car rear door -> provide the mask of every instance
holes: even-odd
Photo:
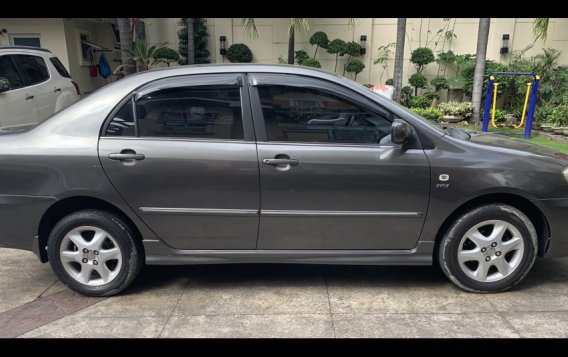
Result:
[[[5,127],[17,125],[22,125],[34,123],[38,121],[38,113],[28,88],[26,87],[15,63],[12,55],[0,55],[0,77],[5,77],[11,82],[11,89],[4,92],[0,92],[0,127]]]
[[[167,244],[178,249],[256,249],[259,214],[259,183],[257,155],[248,92],[243,86],[243,74],[223,74],[196,75],[166,79],[154,82],[142,88],[118,106],[104,129],[99,144],[99,155],[105,171],[115,187],[146,224]]]
[[[54,113],[57,99],[57,92],[54,85],[50,80],[51,76],[44,58],[36,55],[28,55],[18,54],[13,57],[19,69],[27,89],[28,96],[35,105],[37,109],[39,121]]]
[[[361,249],[384,250],[412,249],[418,241],[429,201],[430,167],[424,152],[419,146],[403,150],[390,142],[392,115],[376,103],[341,86],[325,81],[303,76],[270,74],[251,74],[248,79],[251,84],[251,100],[258,143],[261,190],[261,210],[258,249]]]

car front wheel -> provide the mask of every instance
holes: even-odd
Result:
[[[108,212],[96,210],[84,210],[70,214],[59,221],[52,230],[48,240],[48,252],[49,260],[53,270],[62,282],[71,289],[84,295],[93,296],[108,296],[116,294],[124,289],[133,281],[143,265],[142,249],[136,240],[130,227],[118,217]]]
[[[537,249],[537,233],[530,219],[519,210],[511,206],[503,204],[491,204],[476,208],[459,217],[448,230],[441,242],[438,256],[441,268],[452,282],[463,289],[471,292],[486,293],[505,291],[520,282],[530,270],[535,262]]]

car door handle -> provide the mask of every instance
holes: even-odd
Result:
[[[299,164],[299,160],[295,159],[268,159],[266,158],[262,160],[263,163],[267,165],[274,165],[272,166],[285,165],[296,166]]]
[[[55,88],[54,91],[56,93],[61,92],[61,88]]]
[[[130,153],[111,153],[107,156],[112,160],[137,160],[142,160],[146,159],[144,154]]]
[[[34,95],[29,95],[25,97],[25,100],[30,100],[34,99]]]

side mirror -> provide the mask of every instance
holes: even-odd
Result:
[[[392,125],[391,139],[393,143],[403,145],[409,142],[413,136],[413,130],[411,126],[403,120],[399,119],[395,119]]]
[[[10,90],[11,89],[11,85],[8,79],[4,77],[0,77],[0,92],[5,92]]]

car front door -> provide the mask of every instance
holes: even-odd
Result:
[[[31,94],[25,86],[22,78],[15,63],[12,55],[0,55],[0,76],[8,79],[10,83],[11,87],[9,91],[0,92],[0,127],[5,127],[17,125],[34,123],[38,121],[38,113]]]
[[[261,210],[258,249],[355,249],[388,250],[411,249],[416,245],[423,225],[429,199],[430,170],[427,158],[417,142],[414,147],[403,150],[390,142],[392,115],[374,102],[343,87],[324,81],[300,76],[265,74],[250,74],[252,107],[257,138],[261,188]]]
[[[154,82],[140,89],[117,108],[103,130],[99,145],[99,154],[103,167],[114,186],[145,223],[167,244],[178,249],[256,249],[259,214],[259,182],[257,157],[248,91],[242,87],[243,74],[213,74],[170,78]]]

